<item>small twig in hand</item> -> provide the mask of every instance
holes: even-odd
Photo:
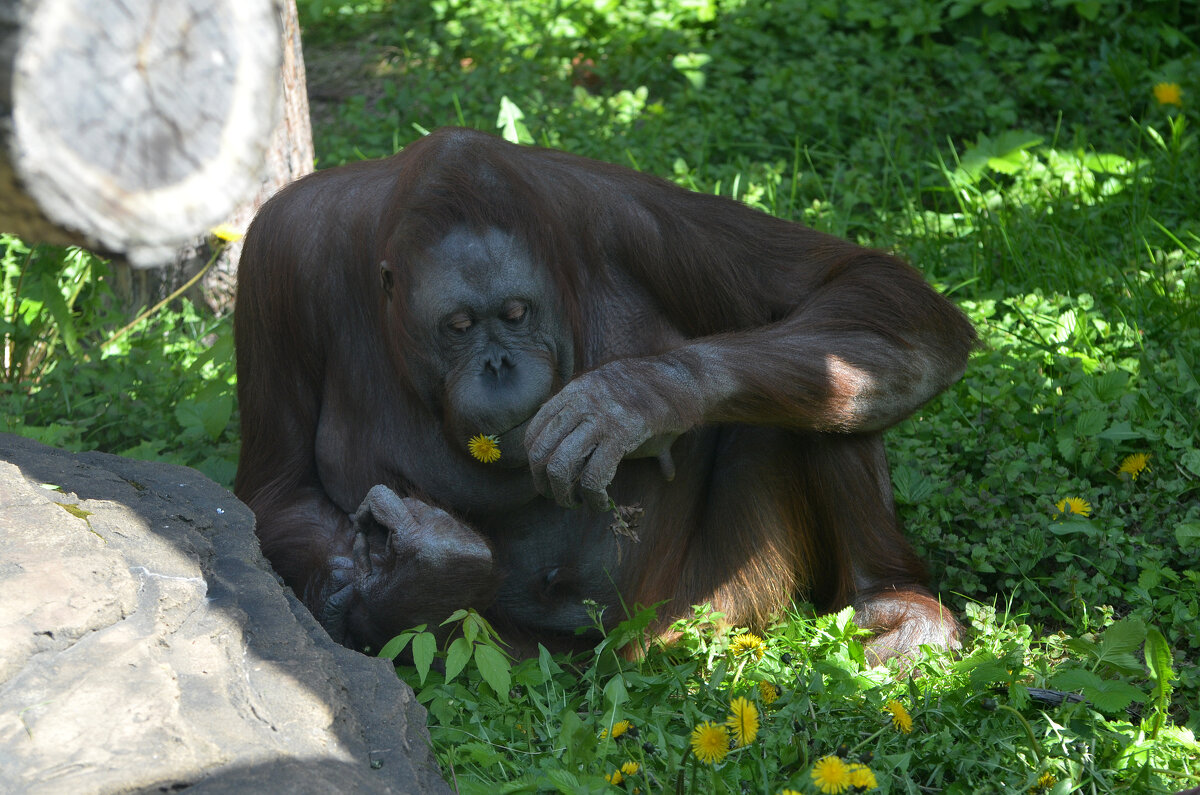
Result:
[[[640,543],[640,536],[636,530],[644,511],[643,507],[638,503],[625,506],[618,505],[610,499],[610,508],[614,515],[614,520],[610,527],[613,533],[630,539],[636,543]]]

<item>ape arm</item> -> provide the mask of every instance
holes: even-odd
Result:
[[[656,180],[637,179],[629,203],[618,209],[624,222],[610,225],[612,240],[604,246],[616,262],[644,284],[691,341],[662,357],[662,362],[694,378],[704,421],[753,423],[820,431],[856,432],[880,430],[896,423],[960,377],[976,336],[969,322],[952,304],[931,288],[918,271],[895,257],[773,217],[725,199],[684,191]]]
[[[787,318],[756,329],[726,333],[700,339],[652,359],[629,364],[637,372],[648,366],[660,372],[673,389],[685,388],[703,421],[763,424],[824,432],[865,432],[881,430],[898,422],[961,376],[973,336],[958,312],[902,264],[880,253],[860,250],[832,269],[838,272],[800,300]]]
[[[238,305],[235,321],[242,442],[235,492],[256,514],[256,531],[267,559],[335,640],[356,648],[377,647],[405,628],[424,622],[433,628],[455,608],[489,603],[498,583],[490,547],[485,539],[446,512],[377,484],[383,474],[366,439],[382,435],[371,395],[390,394],[381,385],[391,371],[380,350],[384,343],[368,311],[344,312],[347,306],[370,307],[377,299],[378,270],[352,267],[359,262],[373,263],[374,217],[354,210],[361,203],[379,202],[390,187],[389,171],[378,164],[362,164],[312,176],[284,190],[264,206],[247,235],[239,269]],[[324,470],[318,465],[318,445],[332,464]],[[330,399],[351,392],[355,400]]]
[[[273,567],[336,641],[350,645],[352,632],[349,626],[352,610],[358,606],[353,549],[356,536],[352,520],[337,506],[333,504],[318,486],[305,486],[291,491],[278,503],[254,498],[248,503],[258,517],[256,529],[265,556],[271,561]]]
[[[620,460],[652,439],[674,437],[701,423],[749,423],[821,432],[871,432],[898,422],[960,377],[976,337],[968,321],[912,268],[896,258],[778,220],[726,200],[689,193],[638,178],[627,178],[634,200],[621,217],[601,225],[611,236],[596,246],[647,288],[671,320],[692,339],[658,355],[609,361],[569,382],[534,418],[526,438],[536,484],[543,493],[571,505],[576,487],[593,508],[608,505],[606,490]]]

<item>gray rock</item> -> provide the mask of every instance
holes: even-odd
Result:
[[[253,515],[233,496],[194,470],[94,453],[71,455],[16,436],[0,434],[0,792],[75,793],[173,792],[418,793],[449,791],[430,752],[424,710],[386,662],[357,654],[334,643],[270,570],[253,535]]]

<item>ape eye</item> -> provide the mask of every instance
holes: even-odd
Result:
[[[506,308],[503,315],[504,319],[509,322],[514,323],[522,321],[525,317],[527,313],[527,308],[524,304],[516,303]]]
[[[473,323],[470,317],[463,315],[457,315],[448,320],[448,325],[451,330],[458,333],[463,333],[470,329]]]

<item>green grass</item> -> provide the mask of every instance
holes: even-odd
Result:
[[[746,634],[720,627],[719,617],[698,609],[696,618],[680,624],[684,639],[668,649],[651,647],[646,657],[631,664],[614,653],[622,644],[638,642],[649,613],[642,613],[618,627],[593,652],[572,658],[547,654],[507,666],[475,614],[465,615],[463,636],[450,646],[443,671],[429,667],[434,654],[432,635],[410,634],[383,651],[390,657],[411,640],[416,666],[399,668],[429,710],[431,738],[448,775],[461,792],[612,791],[605,777],[633,762],[638,768],[622,784],[629,791],[747,792],[814,791],[812,764],[831,755],[868,767],[882,792],[1010,792],[1028,789],[1048,775],[1060,783],[1054,791],[1155,791],[1188,781],[1185,769],[1200,749],[1189,732],[1173,726],[1166,712],[1168,690],[1146,683],[1143,657],[1134,653],[1143,643],[1164,677],[1168,642],[1136,620],[1127,619],[1094,636],[1071,638],[1058,633],[1034,640],[1029,626],[977,603],[966,611],[974,632],[970,650],[959,658],[931,653],[903,677],[886,668],[867,669],[850,610],[815,619],[801,610],[785,617],[767,634],[761,657],[737,651]],[[738,698],[751,702],[759,728],[751,741],[737,744],[719,764],[707,764],[692,750],[691,733],[705,723],[725,725]],[[1055,693],[1080,691],[1089,699],[1051,706]],[[892,719],[891,704],[896,701],[912,721],[908,731]],[[1130,727],[1133,714],[1145,716],[1140,731]]]
[[[812,765],[832,753],[869,766],[882,792],[1006,792],[1032,789],[1048,773],[1053,792],[1169,792],[1200,784],[1200,465],[1200,120],[1200,21],[1185,3],[1048,0],[785,1],[643,0],[569,3],[489,0],[343,4],[302,2],[319,167],[388,154],[444,123],[499,131],[652,172],[909,258],[971,316],[985,343],[961,382],[887,435],[900,516],[947,603],[970,623],[971,635],[961,656],[928,655],[912,676],[863,666],[859,637],[848,614],[816,618],[801,604],[765,634],[766,656],[751,662],[728,651],[736,632],[699,610],[679,645],[626,662],[614,650],[639,636],[646,616],[633,616],[591,654],[508,662],[475,616],[463,616],[465,636],[443,651],[421,632],[404,636],[415,664],[399,667],[430,711],[430,731],[448,779],[463,792],[613,790],[606,777],[629,761],[640,767],[620,785],[628,791],[817,792]],[[129,451],[199,465],[227,482],[237,445],[227,324],[187,313],[150,318],[118,344],[101,347],[120,321],[104,315],[100,264],[82,254],[27,250],[12,239],[0,241],[5,275],[6,393],[0,395],[8,428],[67,446]],[[708,766],[687,749],[695,725],[726,720],[737,696],[753,700],[763,723],[755,740]],[[893,698],[915,721],[911,734],[894,729],[883,706]],[[1182,106],[1158,104],[1152,88],[1163,81],[1182,85]],[[1131,478],[1121,463],[1139,452],[1150,466]],[[1068,497],[1087,501],[1086,516],[1055,507]],[[1050,704],[1044,691],[1073,692],[1085,700]],[[610,737],[621,719],[635,730]]]

